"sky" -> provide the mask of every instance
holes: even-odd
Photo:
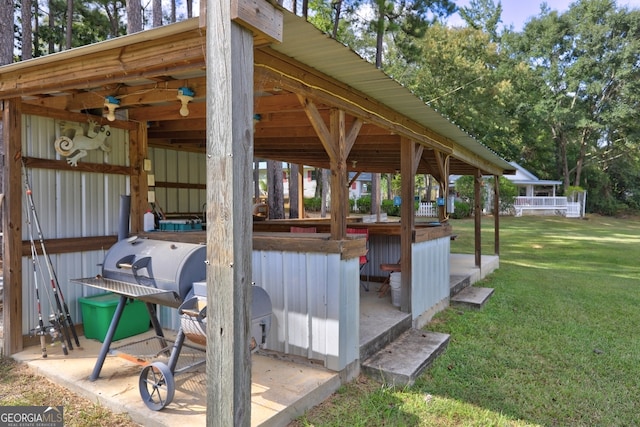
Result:
[[[502,16],[502,22],[498,28],[513,24],[514,30],[518,31],[522,30],[524,24],[530,17],[538,15],[540,11],[540,5],[544,0],[501,0],[503,9]],[[547,0],[546,2],[552,10],[556,10],[560,12],[566,11],[568,7],[574,0]],[[617,6],[640,9],[640,0],[617,0]],[[451,26],[464,25],[462,20],[457,14],[450,18],[449,22]],[[455,0],[457,7],[468,6],[470,0]]]

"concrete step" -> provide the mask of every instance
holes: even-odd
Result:
[[[468,275],[450,275],[450,298],[453,298],[457,294],[467,287],[471,286],[471,277]]]
[[[470,286],[465,288],[450,299],[452,305],[462,305],[478,309],[482,308],[489,298],[490,298],[494,291],[492,288],[487,288]]]
[[[449,334],[430,332],[412,328],[405,332],[393,342],[364,361],[361,366],[362,371],[373,378],[392,385],[412,385],[420,374],[444,351],[449,341]]]
[[[362,343],[359,350],[360,360],[366,360],[377,352],[391,343],[406,331],[411,328],[412,324],[411,315],[407,314],[403,319],[385,329],[384,331],[376,335],[366,342]]]

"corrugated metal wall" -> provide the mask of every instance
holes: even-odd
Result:
[[[206,184],[206,163],[204,154],[187,152],[151,147],[149,151],[149,157],[152,162],[152,173],[154,174],[156,183],[165,182],[175,184]],[[202,221],[206,200],[206,190],[194,188],[171,188],[156,186],[156,201],[166,214],[183,213],[198,213]]]
[[[122,175],[41,169],[29,169],[27,173],[32,191],[33,202],[46,247],[46,239],[112,235],[117,234],[120,196],[129,193],[130,179]],[[53,271],[75,322],[82,322],[78,298],[99,293],[91,288],[70,283],[69,279],[93,276],[101,272],[101,263],[108,248],[97,251],[54,255],[50,256]],[[59,120],[26,115],[22,117],[23,151],[24,156],[46,159],[65,159],[55,151],[53,142],[60,135]],[[124,166],[128,165],[129,144],[128,131],[112,128],[106,142],[111,149],[109,153],[93,149],[79,162],[106,163]],[[23,334],[27,334],[37,323],[34,270],[31,257],[24,257],[22,262],[23,274]],[[43,274],[37,274],[43,313],[46,322],[51,311],[48,296],[51,286],[47,265],[43,257],[39,257]],[[23,223],[22,240],[30,240],[29,230],[33,229],[33,237],[38,247],[40,247],[36,226],[29,227],[26,198],[23,202]]]
[[[265,289],[270,296],[273,307],[273,323],[267,342],[268,348],[276,351],[324,361],[327,368],[339,371],[359,357],[359,259],[341,260],[339,254],[297,253],[274,251],[253,251],[253,279],[255,283]]]
[[[450,263],[449,259],[450,247],[450,237],[439,238],[439,239],[418,243],[412,244],[412,299],[411,297],[413,319],[417,318],[425,312],[431,310],[443,300],[449,297],[450,279]]]

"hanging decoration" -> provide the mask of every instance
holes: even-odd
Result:
[[[105,96],[104,105],[104,106],[107,110],[107,116],[106,116],[109,121],[115,121],[115,109],[119,107],[120,105],[120,100],[111,95],[106,97]]]
[[[189,115],[188,103],[193,100],[195,94],[194,91],[187,87],[179,87],[177,97],[180,101],[182,105],[179,112],[181,116],[185,117]]]
[[[105,152],[109,152],[110,148],[105,144],[105,140],[110,134],[110,127],[107,125],[101,125],[94,120],[89,118],[85,136],[85,128],[81,125],[73,123],[71,124],[64,122],[60,123],[61,136],[54,141],[54,149],[61,155],[67,157],[67,163],[73,166],[77,166],[77,162],[88,154],[88,150],[100,149]]]

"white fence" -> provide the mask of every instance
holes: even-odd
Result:
[[[438,217],[438,209],[435,202],[421,202],[416,212],[416,216],[423,217]]]
[[[523,211],[537,211],[541,214],[547,212],[554,214],[566,215],[568,202],[566,197],[562,196],[550,197],[538,197],[520,196],[515,198],[514,203],[515,216],[522,216]]]

